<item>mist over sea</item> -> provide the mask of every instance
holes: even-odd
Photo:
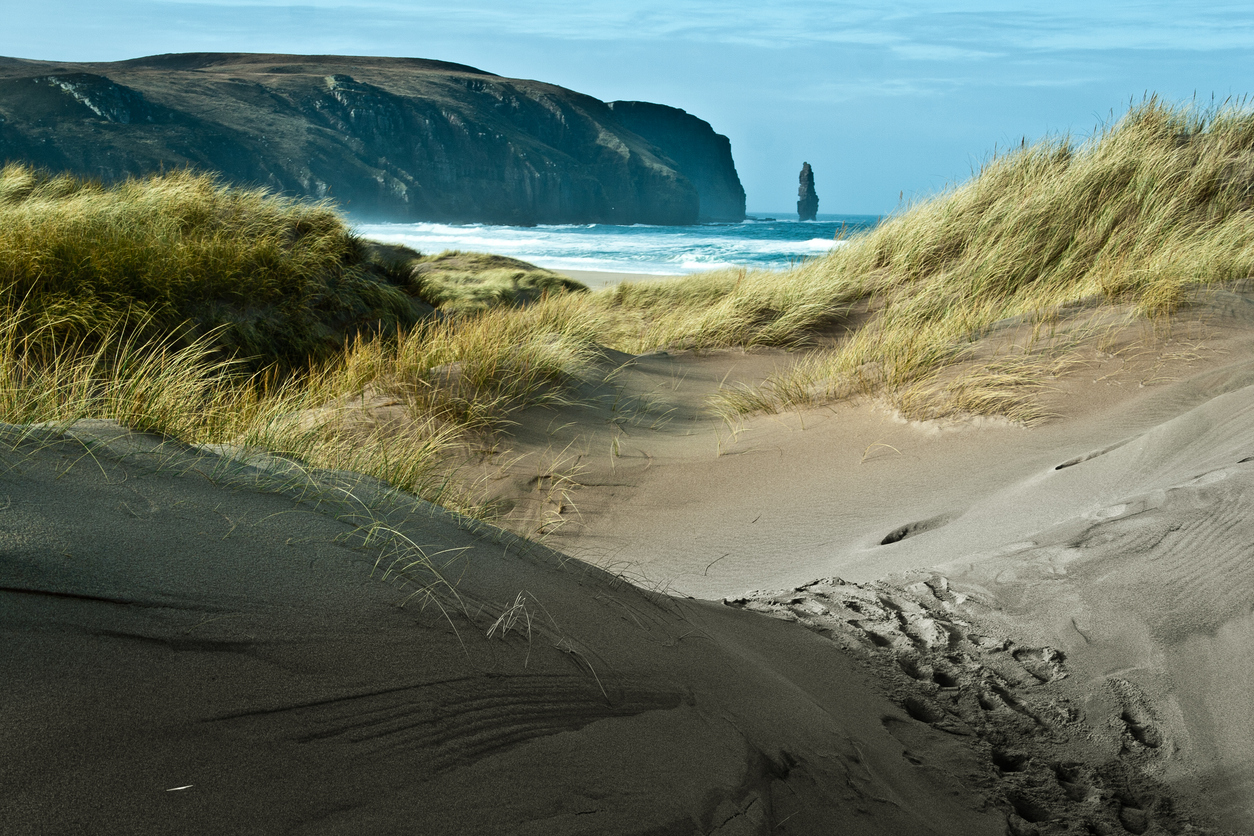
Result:
[[[380,241],[405,244],[425,254],[449,250],[481,251],[514,257],[551,269],[674,275],[733,266],[757,268],[783,268],[829,251],[842,227],[849,233],[873,228],[879,220],[878,216],[822,214],[814,221],[798,222],[794,213],[754,213],[745,222],[674,226],[620,226],[593,224],[523,227],[427,223],[395,224],[359,224],[354,229],[363,236]]]

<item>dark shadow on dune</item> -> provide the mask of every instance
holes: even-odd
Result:
[[[1071,459],[1056,466],[1054,470],[1062,470],[1077,465],[1096,458],[1113,451],[1129,443],[1133,439],[1129,438],[1116,443],[1101,449],[1084,454]]]
[[[880,541],[880,545],[889,545],[926,532],[942,527],[952,521],[956,515],[944,514],[924,520],[909,523],[891,531]]]

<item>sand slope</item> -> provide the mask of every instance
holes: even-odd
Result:
[[[980,518],[1009,520],[997,549],[936,569],[960,584],[994,600],[1020,633],[1036,633],[1064,651],[1077,675],[1090,713],[1112,717],[1113,746],[1132,746],[1154,759],[1153,772],[1210,795],[1231,826],[1254,827],[1254,582],[1254,385],[1218,397],[1144,433],[1063,462],[969,512],[969,525],[980,526]],[[1069,510],[1067,518],[1042,527],[1030,514],[1007,515],[1008,508],[1038,509]]]
[[[435,508],[330,476],[312,482],[274,460],[257,460],[273,473],[94,423],[67,435],[36,430],[4,457],[0,604],[3,760],[0,764],[0,831],[20,833],[489,833],[816,833],[837,822],[849,833],[1003,833],[1006,819],[984,787],[991,772],[961,741],[917,723],[880,693],[865,671],[828,641],[798,627],[718,605],[649,595],[605,573],[501,533],[477,533]],[[444,565],[461,598],[424,608],[382,570],[416,556],[412,543]],[[916,758],[885,726],[915,724],[921,753]],[[515,602],[519,618],[504,637],[488,628]],[[393,531],[368,544],[361,539],[377,523]]]
[[[1046,821],[1067,796],[1090,807],[1111,806],[1111,819],[1139,833],[1185,799],[1200,799],[1221,825],[1246,832],[1254,826],[1254,704],[1250,696],[1254,666],[1254,386],[1244,386],[1136,435],[1043,468],[946,521],[895,530],[902,539],[880,548],[929,554],[933,568],[901,574],[869,587],[834,580],[806,585],[789,593],[748,595],[739,604],[830,632],[845,644],[868,638],[917,700],[913,713],[941,727],[954,722],[990,726],[984,730],[1006,772],[1040,773],[1015,788],[1016,810],[1032,821]],[[1078,776],[1095,766],[1107,772],[1078,783]],[[936,623],[929,635],[917,625]]]
[[[566,451],[565,466],[579,486],[558,498],[572,509],[559,521],[549,505],[550,541],[566,551],[655,588],[707,598],[727,597],[834,635],[867,634],[858,613],[828,606],[812,580],[833,577],[832,590],[886,579],[892,592],[969,625],[954,628],[1062,659],[1066,675],[1046,690],[1071,714],[1063,737],[1096,741],[1093,747],[1035,753],[1036,759],[1122,765],[1165,785],[1160,795],[1195,798],[1227,828],[1254,832],[1254,785],[1251,781],[1250,617],[1254,610],[1254,561],[1249,479],[1254,478],[1254,369],[1249,296],[1220,293],[1193,311],[1200,325],[1114,353],[1095,353],[1069,377],[1053,382],[1057,418],[1030,430],[988,420],[907,424],[871,404],[848,404],[796,414],[753,417],[733,430],[702,413],[699,404],[726,379],[759,379],[790,356],[780,351],[635,357],[619,376],[619,402],[651,394],[649,409],[628,422],[604,412],[575,421],[579,436],[554,433],[548,444]],[[931,670],[938,654],[987,656],[984,646],[933,646],[907,640],[905,666]],[[941,606],[901,591],[923,579],[939,578],[963,600]],[[986,660],[958,666],[956,687],[977,694]],[[1004,684],[1018,694],[1023,684],[1013,675]],[[520,441],[539,446],[544,439],[520,433]],[[560,427],[574,412],[549,419]],[[938,712],[963,700],[936,702]]]

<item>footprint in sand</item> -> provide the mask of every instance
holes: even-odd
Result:
[[[1068,675],[1062,666],[1065,658],[1063,653],[1053,648],[1016,648],[1012,653],[1013,658],[1033,677],[1041,683],[1049,683],[1064,678]]]
[[[1121,709],[1118,721],[1125,733],[1125,749],[1131,751],[1159,750],[1165,742],[1161,726],[1144,694],[1133,684],[1123,679],[1111,679],[1108,684],[1117,696]]]
[[[920,534],[942,527],[952,521],[955,515],[951,514],[943,514],[924,520],[912,522],[899,527],[890,532],[880,541],[880,545],[890,545]]]

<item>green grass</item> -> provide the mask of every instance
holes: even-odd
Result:
[[[231,189],[204,175],[178,172],[108,187],[11,164],[0,171],[0,418],[14,424],[105,418],[193,443],[264,449],[296,458],[312,467],[360,471],[448,506],[475,514],[475,502],[453,478],[455,450],[472,434],[500,427],[514,408],[562,398],[563,387],[587,365],[594,330],[581,314],[548,303],[548,295],[578,288],[522,263],[459,253],[426,258],[412,250],[360,240],[327,205],[296,203],[258,190]],[[403,406],[404,420],[381,424],[363,419],[354,402],[370,395]],[[501,277],[493,272],[478,284],[465,279],[477,264],[491,271],[509,270],[513,293],[500,292]],[[460,294],[426,292],[440,289],[451,271],[461,270]],[[495,298],[499,309],[475,313],[471,298]],[[513,313],[498,306],[533,304]],[[435,314],[449,302],[454,314]]]
[[[155,433],[195,444],[228,445],[245,453],[258,450],[285,455],[314,468],[360,472],[450,508],[474,514],[475,500],[451,476],[450,453],[459,441],[457,429],[422,415],[399,430],[383,432],[352,422],[349,411],[325,408],[344,393],[344,371],[340,362],[304,373],[248,374],[236,362],[214,358],[209,337],[182,347],[114,334],[97,335],[91,342],[57,343],[58,339],[23,326],[19,315],[0,325],[0,419],[11,424],[46,423],[65,426],[83,418],[109,418],[135,430]]]
[[[410,286],[415,293],[444,311],[461,313],[481,311],[504,306],[522,306],[547,296],[570,292],[587,292],[587,287],[579,282],[519,260],[497,255],[453,250],[427,256],[417,255],[409,264]]]
[[[430,320],[410,331],[398,335],[361,338],[347,348],[341,359],[324,373],[336,378],[339,391],[358,392],[370,387],[389,391],[410,405],[416,417],[429,417],[465,430],[492,431],[507,425],[510,413],[529,405],[565,403],[572,385],[591,370],[594,357],[593,342],[597,334],[597,320],[590,313],[559,298],[544,299],[523,308],[500,308],[469,315]]]

